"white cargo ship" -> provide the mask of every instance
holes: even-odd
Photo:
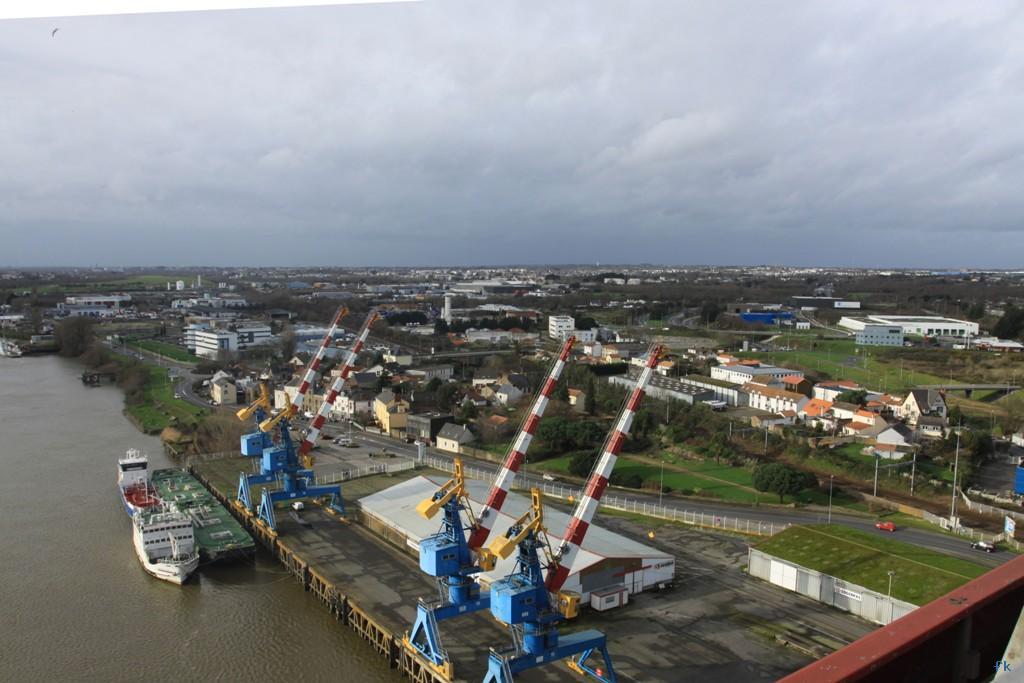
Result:
[[[19,346],[13,342],[10,341],[5,338],[0,338],[0,357],[16,358],[22,356],[22,352]]]
[[[162,507],[139,510],[133,517],[133,540],[137,555],[146,572],[153,576],[179,585],[185,582],[199,565],[199,553],[195,542],[194,527],[191,518],[174,510]]]
[[[155,490],[150,480],[148,468],[148,457],[136,449],[129,449],[124,457],[118,460],[118,488],[123,506],[130,517],[143,510],[155,507],[160,503]]]

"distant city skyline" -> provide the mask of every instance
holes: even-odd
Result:
[[[443,2],[33,20],[0,20],[0,88],[8,94],[0,120],[0,267],[147,266],[186,262],[197,266],[398,267],[627,263],[952,269],[1021,268],[1024,226],[1024,12],[1015,3],[809,3],[585,2],[552,4]]]

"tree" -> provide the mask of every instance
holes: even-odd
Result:
[[[718,303],[713,301],[709,302],[705,302],[701,309],[701,318],[708,324],[714,323],[717,318],[722,311],[722,310]]]
[[[54,333],[61,355],[71,357],[78,357],[87,350],[93,339],[93,321],[85,317],[73,316],[60,322],[55,326]]]
[[[595,383],[592,373],[588,378],[585,390],[584,411],[589,415],[593,416],[596,412],[596,398],[595,394],[596,390]]]
[[[459,388],[454,383],[443,383],[436,391],[436,396],[438,408],[444,412],[450,411],[453,407],[455,403],[455,398]]]
[[[1019,309],[1011,304],[1009,304],[1005,307],[1003,315],[993,328],[992,332],[997,337],[1010,339],[1020,337],[1024,338],[1024,308]]]
[[[755,488],[759,491],[775,493],[779,495],[779,503],[783,502],[784,495],[794,495],[806,487],[807,479],[804,473],[781,463],[763,463],[754,468],[752,479]]]
[[[975,302],[969,306],[967,310],[967,316],[973,320],[979,320],[985,316],[985,306],[984,302]]]
[[[862,389],[863,390],[845,390],[836,397],[836,402],[844,402],[859,405],[864,405],[867,400],[867,391]]]
[[[295,334],[292,329],[288,329],[280,335],[279,347],[282,357],[286,360],[291,359],[295,354],[297,346],[297,342]]]
[[[477,417],[479,413],[479,411],[476,405],[473,401],[466,399],[461,405],[459,413],[460,421],[467,422]]]
[[[442,318],[435,319],[434,328],[434,335],[443,335],[449,333],[449,326],[447,322]]]

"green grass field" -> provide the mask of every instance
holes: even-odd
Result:
[[[901,372],[898,363],[879,361],[869,355],[866,363],[860,354],[839,349],[835,351],[827,350],[798,350],[787,352],[755,353],[742,355],[756,358],[781,366],[825,374],[834,379],[848,379],[869,387],[892,392],[899,392],[923,384],[938,384],[947,382],[949,378],[917,371],[905,370]]]
[[[128,346],[148,351],[162,355],[173,360],[192,363],[199,363],[201,359],[183,348],[172,344],[155,340],[132,340],[127,342]]]
[[[778,495],[759,491],[754,490],[751,470],[709,460],[698,461],[666,456],[666,466],[663,473],[657,460],[649,457],[634,455],[623,455],[616,465],[615,472],[625,475],[636,474],[643,479],[645,488],[657,489],[660,482],[677,492],[743,504],[778,503]],[[828,505],[828,492],[808,489],[794,496],[786,496],[783,502],[794,503]],[[562,456],[537,463],[536,469],[569,476],[570,456]],[[864,507],[858,501],[842,493],[833,495],[832,505],[839,507]]]
[[[888,572],[893,570],[892,595],[897,598],[921,606],[988,571],[984,566],[904,543],[889,537],[832,525],[809,525],[793,527],[757,544],[759,550],[882,593],[887,593],[889,580]]]
[[[143,393],[144,399],[141,404],[127,406],[125,411],[141,423],[142,429],[148,433],[155,433],[167,426],[192,425],[198,422],[199,418],[208,413],[206,409],[192,405],[186,401],[174,398],[174,388],[163,367],[149,366],[149,377]]]

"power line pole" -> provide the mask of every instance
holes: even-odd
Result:
[[[955,456],[954,473],[951,508],[951,523],[956,514],[956,500],[958,472],[958,463],[960,444],[960,440],[962,424],[962,417],[958,426]]]
[[[878,472],[879,466],[880,457],[876,454],[876,464],[875,468],[874,479],[873,496],[877,497]]]

